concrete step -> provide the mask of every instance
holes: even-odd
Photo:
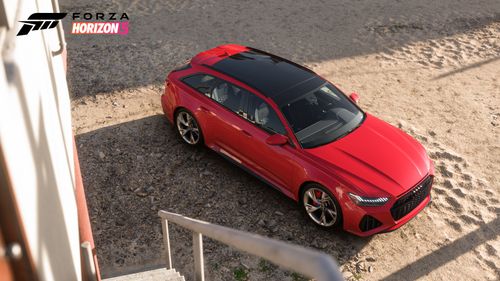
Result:
[[[168,270],[164,268],[150,270],[119,276],[101,280],[104,281],[185,281],[184,277],[179,274],[175,269]]]

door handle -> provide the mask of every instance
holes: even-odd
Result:
[[[252,137],[252,135],[247,131],[242,129],[241,132],[243,133],[248,137]]]

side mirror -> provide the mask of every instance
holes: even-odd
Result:
[[[360,98],[358,94],[353,92],[354,93],[351,93],[349,97],[350,97],[350,99],[356,103],[358,103]]]
[[[273,134],[266,139],[266,143],[270,145],[280,145],[280,146],[285,144],[288,143],[288,137],[285,136],[281,134]]]

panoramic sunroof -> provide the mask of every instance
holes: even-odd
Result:
[[[295,85],[316,76],[313,72],[292,63],[281,58],[252,50],[233,55],[224,59],[213,65],[213,68],[221,72],[229,75],[255,88],[267,96],[274,97]]]

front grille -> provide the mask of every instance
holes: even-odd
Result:
[[[407,193],[397,200],[391,209],[391,214],[394,220],[398,220],[405,216],[418,206],[429,194],[433,178],[429,176]]]
[[[373,229],[378,227],[382,225],[382,223],[376,219],[368,215],[365,215],[360,222],[359,227],[361,230],[361,231],[365,232]]]

